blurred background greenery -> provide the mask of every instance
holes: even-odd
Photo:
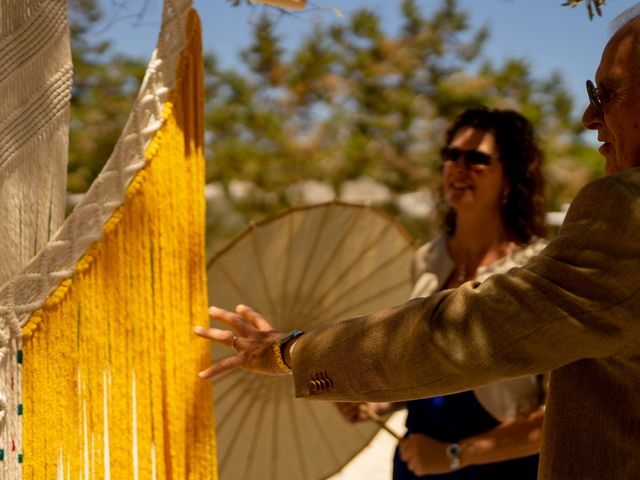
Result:
[[[538,78],[525,58],[509,58],[497,65],[483,57],[488,28],[473,28],[468,14],[456,0],[440,0],[436,13],[425,17],[417,0],[403,0],[400,5],[402,22],[394,33],[383,31],[378,14],[365,8],[354,12],[345,20],[318,23],[295,45],[286,45],[279,34],[276,16],[263,12],[253,23],[251,44],[241,53],[241,63],[233,69],[220,67],[214,51],[206,52],[205,66],[206,102],[207,240],[209,256],[253,220],[259,219],[290,206],[337,199],[374,204],[398,217],[419,241],[428,241],[438,226],[434,215],[439,199],[439,152],[447,125],[462,109],[479,104],[519,110],[534,123],[546,154],[549,210],[561,210],[587,181],[604,173],[597,150],[582,138],[580,120],[572,111],[572,99],[560,73]],[[72,205],[98,175],[125,123],[147,62],[115,52],[108,41],[94,41],[88,32],[105,16],[97,0],[70,0],[75,82],[73,89],[68,187]],[[602,0],[586,0],[591,14],[598,13]],[[233,0],[217,8],[233,8]]]

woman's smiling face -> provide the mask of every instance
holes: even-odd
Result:
[[[495,142],[494,133],[470,127],[464,127],[457,132],[447,148],[455,153],[476,151],[486,155],[491,159],[486,163],[472,162],[473,158],[463,153],[454,158],[443,158],[443,179],[445,200],[450,207],[456,210],[459,214],[463,211],[481,211],[474,209],[491,210],[501,212],[504,193],[508,186]]]

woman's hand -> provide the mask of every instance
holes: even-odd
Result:
[[[437,441],[423,434],[412,434],[399,441],[399,450],[400,458],[407,463],[409,469],[417,476],[446,473],[451,471],[450,462],[446,454],[447,443]]]
[[[234,349],[236,353],[221,359],[205,370],[199,373],[200,378],[209,378],[239,368],[263,374],[278,375],[284,374],[276,362],[272,345],[286,334],[272,329],[271,325],[258,313],[245,305],[237,305],[235,313],[215,307],[210,307],[208,312],[211,319],[216,320],[228,326],[231,330],[203,327],[199,326],[195,327],[195,334]]]
[[[372,416],[377,417],[381,417],[405,407],[404,402],[393,403],[389,402],[334,402],[338,410],[347,421],[351,423],[355,423],[372,420]]]
[[[365,405],[357,402],[334,402],[335,406],[346,421],[350,423],[356,423],[364,421],[369,420],[369,418],[362,410],[361,405]]]

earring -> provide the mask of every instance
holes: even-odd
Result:
[[[502,202],[503,206],[506,206],[508,202],[508,196],[510,192],[509,189],[504,189],[506,190],[503,190],[502,198]]]

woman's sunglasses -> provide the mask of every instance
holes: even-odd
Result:
[[[486,166],[490,164],[492,160],[498,158],[497,156],[493,156],[483,152],[475,150],[464,150],[453,147],[444,147],[441,151],[441,158],[443,162],[457,162],[462,157],[464,157],[466,166],[469,167]]]

